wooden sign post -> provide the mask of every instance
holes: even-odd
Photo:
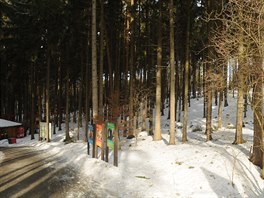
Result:
[[[90,144],[93,145],[92,157],[97,159],[98,155],[98,147],[100,148],[101,152],[101,159],[106,161],[107,163],[109,159],[109,149],[114,151],[114,166],[118,166],[118,145],[119,143],[118,128],[116,124],[111,122],[109,122],[105,124],[101,124],[89,125],[89,129],[87,145],[87,151],[89,156],[90,152]]]
[[[117,125],[115,123],[109,122],[108,121],[106,129],[107,131],[107,138],[106,155],[106,161],[108,162],[109,149],[113,150],[114,152],[114,165],[116,166],[118,165],[117,161],[118,147],[118,136],[117,131],[118,133]]]
[[[118,131],[118,127],[115,127],[114,132],[114,166],[118,166],[118,146],[119,142]]]
[[[90,154],[90,145],[94,145],[95,139],[95,135],[96,137],[95,132],[95,125],[91,124],[89,125],[88,126],[88,133],[87,148],[87,152],[89,156]],[[93,159],[95,157],[94,150],[94,146],[92,148],[93,150],[92,155]]]
[[[104,128],[104,124],[96,124],[96,131],[95,146],[95,155],[97,159],[98,151],[98,146],[101,150],[101,158],[103,161],[104,157],[104,136],[105,132]]]

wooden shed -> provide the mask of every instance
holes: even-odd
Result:
[[[8,138],[16,138],[17,136],[17,130],[21,125],[22,127],[22,123],[19,123],[3,119],[0,119],[0,133],[1,139]]]

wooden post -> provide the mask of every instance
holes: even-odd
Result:
[[[106,150],[105,153],[106,151],[105,156],[105,161],[108,162],[109,160],[109,155],[108,157],[109,153],[109,149],[107,143],[108,139],[107,141],[108,137],[108,134],[107,123],[106,125],[105,129],[106,127],[106,132],[104,136],[105,138],[106,147],[105,145]]]
[[[117,123],[115,123],[114,136],[114,166],[118,166],[118,146],[119,142],[118,135],[118,127]]]
[[[97,157],[97,153],[96,138],[96,125],[93,125],[94,128],[93,133],[93,151],[92,156],[93,158]]]
[[[106,132],[106,127],[103,123],[102,125],[103,126],[102,133],[102,144],[100,150],[101,148],[101,160],[104,160],[105,151],[104,153],[105,149],[105,145],[106,137],[105,138],[106,133],[105,130]]]
[[[109,160],[108,156],[109,154],[109,149],[107,145],[106,148],[106,156],[105,161],[108,162]]]
[[[87,139],[87,154],[90,155],[90,150],[89,137]]]

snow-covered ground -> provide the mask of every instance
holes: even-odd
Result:
[[[60,152],[60,156],[69,161],[76,170],[80,172],[82,176],[87,178],[91,181],[89,185],[99,197],[132,197],[130,198],[153,197],[165,198],[174,197],[236,197],[240,198],[249,197],[264,197],[264,182],[260,177],[261,169],[253,165],[248,159],[252,147],[253,131],[252,113],[249,109],[243,130],[244,138],[247,142],[242,145],[232,145],[235,133],[235,129],[229,129],[228,125],[235,125],[235,117],[236,113],[235,100],[230,95],[229,102],[229,106],[224,108],[223,115],[223,128],[213,132],[213,140],[209,142],[205,142],[205,119],[203,119],[203,99],[192,99],[189,111],[188,138],[188,143],[184,144],[181,143],[181,129],[177,128],[177,140],[176,145],[168,145],[169,137],[168,133],[169,127],[169,120],[167,120],[167,110],[165,116],[161,119],[163,133],[161,141],[154,142],[151,136],[147,136],[147,132],[140,132],[137,139],[128,140],[121,137],[121,148],[119,151],[119,162],[118,167],[113,166],[113,155],[111,152],[109,163],[104,162],[99,159],[94,159],[87,155],[87,144],[81,140],[68,144],[64,144],[64,130],[58,132],[52,137],[52,141],[48,143],[37,141],[39,136],[35,135],[35,140],[30,140],[30,136],[23,138],[17,140],[17,144],[8,144],[7,140],[0,141],[0,147],[7,146],[32,146],[38,149],[47,149],[51,152]],[[214,126],[217,122],[217,107],[213,105],[213,110]],[[69,193],[68,197],[83,197],[77,192]],[[73,135],[76,130],[76,124],[71,123],[71,132]],[[0,150],[0,166],[2,161],[5,157]],[[202,128],[202,131],[192,132],[194,128]],[[80,132],[83,134],[84,127]]]

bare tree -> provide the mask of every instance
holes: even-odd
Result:
[[[237,97],[237,110],[236,135],[234,143],[238,144],[243,143],[242,129],[244,97],[245,93],[249,97],[254,115],[254,132],[253,151],[251,159],[253,163],[263,168],[263,122],[263,84],[264,68],[263,69],[264,54],[264,1],[254,0],[249,1],[245,0],[230,0],[225,5],[220,13],[215,14],[214,19],[221,21],[223,25],[220,32],[219,29],[215,32],[213,41],[215,49],[219,56],[226,60],[226,62],[232,59],[236,61],[235,77],[237,81],[238,96]],[[253,87],[253,99],[248,91]],[[264,174],[264,169],[262,172],[262,177]]]

